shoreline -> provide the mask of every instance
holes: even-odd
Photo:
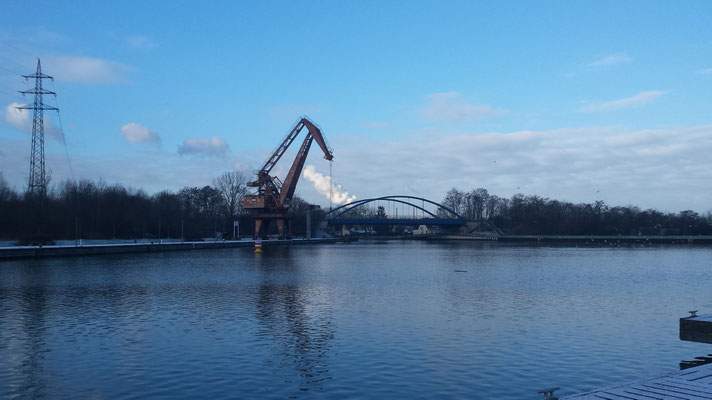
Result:
[[[247,247],[254,247],[255,239],[245,240],[204,241],[184,242],[148,243],[125,243],[103,244],[73,245],[20,246],[14,246],[0,247],[0,261],[33,258],[64,257],[73,256],[152,252],[177,251]],[[300,245],[332,243],[339,241],[339,239],[329,238],[314,238],[310,239],[270,240],[261,241],[263,248],[278,245],[289,245],[293,244]]]
[[[704,244],[712,244],[712,236],[708,235],[702,236],[684,236],[680,235],[660,236],[644,236],[588,235],[498,235],[486,236],[445,234],[447,235],[419,236],[408,235],[394,236],[354,236],[350,239],[344,240],[410,240],[433,241],[491,241],[517,243],[566,243],[611,244],[625,243],[646,244],[693,244],[697,245]]]

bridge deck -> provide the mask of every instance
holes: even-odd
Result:
[[[712,363],[661,376],[619,386],[562,398],[562,400],[650,400],[698,400],[703,399],[708,400],[712,399]]]

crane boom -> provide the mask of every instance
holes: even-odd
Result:
[[[253,211],[255,220],[255,237],[259,236],[259,231],[264,221],[268,225],[271,220],[276,220],[280,236],[284,236],[284,223],[288,221],[287,213],[290,202],[294,194],[298,180],[305,163],[311,144],[315,140],[324,153],[324,158],[330,161],[333,159],[333,153],[329,148],[319,128],[311,121],[303,116],[271,155],[257,173],[257,180],[247,183],[247,186],[257,188],[256,194],[246,195],[243,200],[243,207]],[[305,126],[308,132],[283,183],[275,176],[270,175],[271,171]]]
[[[299,134],[304,127],[307,127],[308,131],[317,141],[317,142],[322,149],[327,160],[331,160],[333,156],[331,152],[328,148],[321,132],[310,120],[305,117],[302,117],[274,151],[264,164],[260,171],[269,174],[273,168],[281,158],[286,151]]]

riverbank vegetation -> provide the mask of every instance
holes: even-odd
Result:
[[[185,187],[177,191],[163,191],[150,195],[142,190],[121,185],[83,179],[62,181],[55,185],[51,185],[47,195],[42,199],[13,190],[0,175],[0,238],[11,240],[40,241],[81,238],[90,239],[184,238],[189,239],[213,238],[222,234],[226,239],[233,236],[233,221],[240,221],[241,236],[252,236],[254,228],[253,220],[242,210],[242,197],[245,193],[247,177],[238,172],[226,172],[215,179],[212,184],[201,187]],[[295,197],[289,210],[293,216],[292,230],[295,235],[304,235],[307,202]]]
[[[143,239],[180,238],[190,239],[213,238],[221,235],[227,239],[233,236],[233,221],[240,221],[241,236],[252,236],[254,227],[252,217],[242,209],[242,198],[246,191],[247,177],[237,171],[224,173],[213,180],[212,184],[200,187],[184,187],[177,191],[162,191],[154,194],[117,184],[109,184],[101,180],[66,180],[50,186],[47,196],[39,198],[15,190],[7,184],[0,171],[0,238],[10,240],[44,241],[79,238],[90,239]],[[500,197],[480,188],[467,192],[452,188],[440,202],[471,221],[480,222],[483,229],[496,229],[506,234],[572,235],[712,235],[712,217],[710,213],[702,214],[689,210],[671,213],[631,206],[610,206],[601,201],[590,203],[574,203],[529,195],[517,194],[509,198]],[[292,217],[292,233],[296,236],[305,235],[306,215],[309,204],[295,196],[290,207]],[[372,209],[364,207],[351,211],[359,216],[386,217],[384,209]],[[314,223],[320,219],[321,210],[314,210]]]
[[[453,188],[446,195],[441,203],[472,221],[489,222],[507,234],[577,235],[712,235],[712,215],[708,212],[703,215],[691,210],[676,212],[663,212],[651,209],[643,210],[634,206],[611,206],[601,201],[590,203],[574,203],[545,198],[534,195],[517,194],[508,199],[490,193],[485,189],[479,188],[466,192]]]

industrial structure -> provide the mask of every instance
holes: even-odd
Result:
[[[359,225],[364,226],[381,225],[438,226],[463,227],[467,225],[467,221],[464,217],[445,205],[420,197],[404,195],[393,195],[374,198],[362,199],[341,206],[327,212],[325,216],[333,227],[348,225]],[[400,204],[413,209],[413,218],[406,215],[384,216],[352,216],[350,212],[380,201]],[[426,208],[425,203],[436,208],[438,212],[434,213]]]
[[[279,237],[290,237],[290,222],[288,214],[289,206],[294,194],[298,180],[304,166],[311,144],[315,140],[324,153],[324,158],[330,161],[334,158],[332,152],[328,147],[320,129],[306,117],[302,117],[287,135],[257,173],[257,180],[247,183],[248,187],[256,188],[256,193],[244,196],[243,201],[243,208],[252,211],[255,222],[255,238],[260,237],[261,230],[266,234],[272,221],[276,221]],[[283,183],[277,176],[270,175],[271,171],[295,139],[305,127],[308,132]]]
[[[44,144],[44,125],[43,110],[50,110],[59,111],[57,107],[48,106],[43,103],[43,95],[47,94],[56,95],[56,93],[43,88],[43,79],[49,79],[53,80],[53,77],[42,73],[40,60],[38,57],[36,72],[30,75],[22,75],[27,80],[31,78],[35,79],[35,85],[34,89],[19,92],[22,94],[34,94],[34,104],[17,107],[19,109],[33,110],[32,143],[30,169],[28,185],[28,193],[42,197],[46,196],[47,188],[47,179],[45,167]]]

